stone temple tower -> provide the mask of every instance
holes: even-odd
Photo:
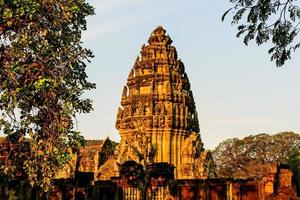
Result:
[[[171,46],[172,40],[160,25],[152,33],[148,41],[149,45],[143,45],[141,51],[141,55],[137,57],[133,67],[130,72],[122,94],[121,105],[118,110],[116,126],[121,136],[121,144],[117,147],[116,158],[118,163],[122,163],[128,160],[133,160],[144,165],[155,162],[166,162],[175,165],[175,177],[178,179],[199,178],[203,178],[206,170],[204,168],[207,163],[208,154],[204,151],[199,132],[199,124],[195,104],[188,77],[185,71],[184,65],[181,60],[177,58],[177,52],[175,47]]]

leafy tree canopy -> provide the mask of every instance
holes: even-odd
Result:
[[[297,172],[300,177],[300,146],[299,146],[295,148],[291,151],[291,153],[288,158],[286,162],[287,162],[287,164],[291,167],[292,171]]]
[[[51,179],[57,170],[69,160],[69,147],[81,145],[82,137],[73,127],[73,120],[76,114],[89,112],[92,108],[90,99],[81,99],[82,92],[95,88],[94,84],[87,81],[86,64],[93,55],[91,51],[82,47],[81,36],[82,31],[86,30],[86,17],[94,14],[94,9],[83,0],[0,0],[0,107],[1,111],[0,124],[0,131],[7,136],[7,148],[8,156],[0,170],[0,175],[11,179],[20,176],[27,177],[31,184],[47,190],[51,184]],[[23,139],[29,137],[29,143]]]
[[[218,145],[216,149],[212,152],[213,154],[214,160],[218,170],[218,176],[223,177],[233,177],[237,178],[258,177],[265,174],[265,173],[269,168],[270,164],[288,163],[296,165],[298,161],[294,158],[300,154],[295,154],[295,149],[300,147],[300,135],[296,133],[292,132],[283,132],[273,135],[263,134],[253,135],[246,137],[242,139],[235,138],[226,140]]]
[[[275,60],[277,67],[282,66],[287,60],[291,58],[291,53],[295,51],[300,46],[299,39],[297,37],[300,30],[300,8],[296,0],[229,0],[233,5],[230,9],[225,12],[222,18],[222,22],[228,13],[232,13],[232,24],[238,25],[237,30],[238,29],[237,37],[243,35],[245,44],[248,45],[248,41],[255,40],[258,45],[271,41],[273,45],[268,52],[271,56],[271,61]]]
[[[292,180],[293,182],[296,187],[297,193],[299,197],[300,195],[300,146],[298,146],[292,151],[289,157],[286,162],[290,167],[293,172],[293,178]]]

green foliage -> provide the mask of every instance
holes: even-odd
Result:
[[[7,135],[10,152],[5,168],[0,171],[0,173],[12,178],[20,176],[27,177],[31,185],[48,190],[51,184],[51,179],[59,168],[70,160],[69,147],[80,146],[84,139],[73,129],[73,119],[77,113],[86,113],[92,110],[91,101],[87,99],[81,99],[83,91],[95,88],[94,84],[87,81],[86,64],[93,56],[91,51],[82,47],[81,32],[86,29],[86,17],[94,14],[93,8],[83,0],[0,0],[0,107],[1,111],[0,124],[0,130]],[[30,137],[29,149],[25,146],[24,137]]]
[[[293,172],[293,180],[295,186],[296,184],[296,189],[299,197],[300,193],[300,146],[299,146],[295,148],[291,151],[291,152],[286,162]]]
[[[263,134],[253,135],[240,139],[235,138],[226,140],[218,145],[216,149],[212,153],[218,172],[218,176],[223,177],[231,177],[242,178],[260,176],[265,174],[268,169],[269,171],[270,164],[276,164],[285,163],[287,160],[292,158],[291,155],[294,152],[295,148],[299,148],[300,144],[300,135],[292,132],[284,132],[273,135]]]
[[[291,53],[300,47],[299,39],[296,38],[300,30],[300,7],[294,3],[298,0],[229,0],[234,6],[227,10],[222,17],[222,22],[227,14],[231,12],[233,15],[231,24],[238,25],[237,30],[238,28],[237,38],[244,34],[244,42],[247,46],[250,40],[255,40],[258,45],[271,41],[273,43],[273,47],[269,49],[268,53],[271,54],[271,61],[275,60],[278,67],[282,66],[287,60],[291,58]]]
[[[291,151],[289,156],[286,162],[287,162],[287,163],[290,167],[292,170],[293,171],[299,173],[300,176],[300,146],[299,146],[295,148]]]

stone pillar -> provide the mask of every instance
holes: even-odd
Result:
[[[278,189],[289,188],[293,187],[292,186],[292,178],[293,174],[290,169],[286,168],[285,170],[285,168],[281,168],[280,170],[279,168],[278,181]]]
[[[172,156],[171,153],[170,146],[171,148],[171,141],[170,132],[171,131],[168,130],[164,131],[163,136],[163,162],[171,163],[171,161],[170,157]]]
[[[227,200],[232,200],[233,196],[232,191],[232,182],[228,182],[230,183],[227,183],[226,187],[227,185]]]
[[[153,146],[154,144],[156,147],[156,151],[154,157],[154,162],[157,162],[158,148],[157,139],[157,135],[154,131],[152,134],[152,141],[151,141]]]

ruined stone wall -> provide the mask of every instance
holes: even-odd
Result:
[[[138,180],[138,176],[135,172],[141,170],[135,170],[138,168],[139,164],[131,162],[129,165],[125,164],[128,170],[125,170],[126,173],[121,173],[121,177],[115,177],[109,184],[113,183],[115,185],[113,194],[119,194],[118,199],[124,199],[128,198],[135,199],[142,199],[154,200],[164,198],[162,199],[185,200],[239,200],[243,199],[252,200],[289,200],[287,199],[299,200],[294,189],[292,182],[291,170],[283,166],[275,166],[274,171],[262,178],[236,179],[227,178],[205,179],[198,179],[174,180],[172,175],[173,167],[165,163],[158,164],[158,163],[152,165],[147,171],[148,175],[145,176],[145,172],[140,172],[146,179],[142,179],[142,187],[139,187]],[[97,181],[95,187],[103,194],[105,191],[105,181],[98,185]],[[272,189],[265,187],[266,185],[272,178]],[[118,197],[114,196],[115,200]]]

